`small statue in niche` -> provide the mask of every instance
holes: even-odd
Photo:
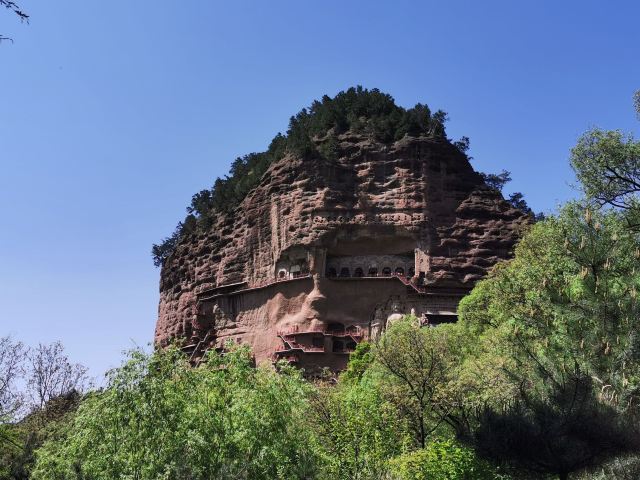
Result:
[[[227,322],[227,318],[225,314],[218,304],[215,304],[213,308],[213,327],[215,330],[219,330],[225,327]]]
[[[391,309],[394,314],[396,313],[400,313],[400,308],[397,302],[394,301],[394,302]]]
[[[387,317],[386,328],[390,327],[395,323],[401,320],[402,320],[403,316],[401,313],[393,313]]]
[[[400,306],[396,297],[392,297],[389,303],[391,303],[390,307],[391,313],[386,320],[386,327],[384,328],[389,328],[392,324],[402,319],[404,315],[401,312]]]
[[[385,325],[384,316],[384,310],[381,305],[377,305],[375,308],[372,322],[371,323],[371,339],[375,341],[379,338]]]

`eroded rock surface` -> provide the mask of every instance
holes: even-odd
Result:
[[[486,187],[480,175],[473,171],[465,155],[446,140],[408,136],[392,145],[378,143],[357,134],[340,135],[338,159],[285,157],[271,165],[268,172],[232,215],[217,215],[208,232],[184,238],[161,270],[159,315],[154,339],[161,346],[178,337],[190,345],[221,346],[228,338],[251,344],[258,361],[282,357],[306,367],[323,366],[341,369],[356,342],[375,335],[397,316],[413,312],[423,323],[453,320],[459,299],[498,261],[507,257],[530,217],[505,202],[499,193]]]

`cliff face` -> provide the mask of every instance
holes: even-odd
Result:
[[[413,312],[424,320],[454,314],[458,299],[498,261],[507,257],[529,217],[505,202],[498,192],[488,189],[463,154],[446,140],[409,136],[391,145],[374,142],[366,137],[349,133],[340,136],[337,160],[289,155],[272,164],[260,183],[231,215],[216,215],[210,230],[184,238],[163,266],[161,274],[159,316],[154,337],[157,344],[164,345],[174,338],[220,346],[228,338],[251,344],[258,360],[271,358],[275,351],[296,362],[342,367],[345,362],[342,352],[349,349],[326,329],[357,329],[358,333],[346,338],[350,347],[362,338],[375,335],[395,315]],[[317,338],[285,338],[283,331],[314,332]]]

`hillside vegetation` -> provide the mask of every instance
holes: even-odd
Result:
[[[273,139],[265,152],[253,153],[235,159],[227,176],[217,179],[211,189],[202,190],[194,195],[187,209],[188,214],[184,221],[180,222],[172,235],[152,247],[152,254],[157,267],[173,252],[182,235],[198,228],[208,228],[215,213],[230,213],[236,208],[250,191],[257,186],[270,164],[289,153],[301,156],[310,156],[333,159],[335,155],[336,135],[349,131],[364,134],[380,142],[389,143],[407,136],[425,136],[446,139],[445,126],[447,115],[442,111],[431,112],[428,106],[419,103],[409,110],[396,105],[393,97],[376,89],[367,90],[359,86],[339,93],[333,98],[326,95],[291,118],[285,135],[278,133]],[[464,138],[455,144],[464,151],[468,146],[468,140]]]

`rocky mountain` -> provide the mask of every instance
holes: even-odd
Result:
[[[315,149],[301,154],[289,151],[271,163],[257,185],[229,212],[213,211],[205,228],[196,228],[182,235],[173,253],[164,260],[161,272],[159,315],[154,339],[161,347],[178,338],[196,361],[207,348],[222,348],[227,340],[251,344],[257,361],[285,359],[311,371],[317,367],[343,368],[350,353],[361,340],[374,337],[393,320],[411,312],[425,326],[454,320],[459,299],[500,260],[507,259],[523,228],[531,222],[530,216],[514,208],[497,191],[486,186],[481,176],[473,170],[465,153],[443,136],[406,134],[396,141],[379,141],[370,134],[348,130],[337,134],[332,130],[332,156],[320,155],[327,136],[311,138]]]

